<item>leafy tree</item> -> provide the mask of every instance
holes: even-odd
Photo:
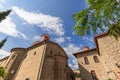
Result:
[[[0,15],[0,22],[5,19],[6,19],[6,18],[9,14],[11,11],[12,10],[8,10],[4,12],[1,12]],[[5,72],[5,68],[4,67],[0,67],[0,77],[5,78],[6,73]],[[1,41],[0,44],[0,50],[4,44],[7,40],[7,37]]]
[[[96,34],[98,29],[102,30],[100,31],[105,31],[105,28],[108,28],[109,32],[109,34],[114,36],[117,37],[118,33],[120,36],[120,0],[86,0],[88,4],[89,7],[81,11],[74,14],[73,15],[73,20],[76,20],[77,21],[74,27],[73,27],[75,31],[76,34],[82,36],[86,34],[88,35],[92,32],[91,31],[95,32],[93,33]]]
[[[77,78],[80,78],[80,73],[75,73],[75,77]]]
[[[5,68],[4,67],[0,67],[0,77],[5,78],[6,74],[5,72]]]

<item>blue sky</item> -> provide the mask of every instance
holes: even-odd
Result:
[[[91,48],[95,47],[93,39],[93,34],[92,34],[88,36],[87,35],[82,37],[78,36],[76,36],[74,32],[73,27],[75,25],[75,21],[73,21],[72,16],[74,13],[84,9],[87,7],[85,0],[43,0],[0,0],[0,11],[4,11],[10,9],[12,9],[12,11],[9,16],[5,20],[0,23],[0,40],[4,39],[6,36],[10,36],[9,37],[6,43],[2,49],[0,51],[0,58],[2,58],[8,55],[11,49],[17,47],[29,47],[32,43],[33,42],[37,40],[40,40],[40,35],[44,33],[46,33],[50,35],[51,36],[51,40],[56,42],[62,46],[68,55],[69,57],[69,65],[74,69],[78,68],[76,60],[73,56],[72,53],[80,51],[83,46],[88,46]]]

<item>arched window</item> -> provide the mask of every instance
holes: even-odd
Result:
[[[34,55],[36,55],[36,51],[35,50]]]
[[[87,57],[84,57],[85,64],[90,64]]]
[[[26,80],[30,80],[30,78],[26,78]]]
[[[94,61],[97,63],[99,63],[100,62],[97,56],[93,56]]]
[[[59,56],[61,54],[60,50],[59,52]]]
[[[53,53],[51,49],[50,54],[52,57],[53,55]]]
[[[15,58],[17,55],[18,54],[13,54],[12,57],[12,59],[16,59]]]
[[[94,70],[91,70],[91,75],[93,79],[94,80],[98,80],[98,79]]]

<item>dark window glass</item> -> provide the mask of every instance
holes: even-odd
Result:
[[[84,57],[85,64],[90,64],[87,57]]]
[[[30,80],[30,78],[26,78],[26,80]]]
[[[53,53],[51,49],[50,54],[52,57],[53,55]]]
[[[97,56],[93,56],[94,61],[97,63],[99,63],[99,60]]]
[[[91,70],[91,75],[93,79],[94,80],[98,80],[98,79],[94,70]]]
[[[36,51],[35,50],[34,55],[36,55]]]
[[[61,54],[59,50],[59,56]]]

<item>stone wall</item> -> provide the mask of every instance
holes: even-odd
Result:
[[[83,79],[84,80],[93,80],[91,75],[91,71],[94,70],[98,79],[101,80],[105,80],[107,76],[105,73],[106,71],[105,65],[104,67],[103,63],[101,59],[101,55],[100,57],[95,49],[94,51],[89,51],[82,53],[78,54],[77,57],[78,62],[80,71],[81,80]],[[99,60],[99,63],[96,63],[93,58],[93,56],[97,56]],[[87,57],[89,61],[89,64],[85,64],[85,62],[84,57]]]
[[[41,80],[66,80],[66,75],[67,77],[66,70],[67,70],[66,65],[68,65],[67,60],[67,56],[65,55],[66,53],[62,50],[64,49],[61,49],[59,45],[55,43],[51,42],[48,42],[47,44],[47,48],[45,53],[45,57],[44,64],[42,69],[42,73]],[[50,70],[49,71],[49,72],[46,71]],[[54,77],[55,78],[52,77],[53,75]],[[48,65],[50,66],[45,66]],[[48,60],[49,58],[49,62]]]
[[[5,65],[9,57],[10,56],[6,57],[0,60],[0,66],[5,67]]]
[[[74,74],[70,68],[68,70],[68,57],[63,49],[56,43],[49,41],[44,41],[39,43],[38,43],[31,46],[27,48],[15,48],[10,51],[12,51],[9,57],[6,59],[2,61],[0,61],[2,66],[3,62],[6,68],[7,76],[5,80],[28,80],[26,79],[35,80],[74,80]],[[2,80],[1,78],[0,80]]]
[[[18,71],[16,76],[15,79],[16,80],[26,80],[24,79],[29,78],[31,80],[37,80],[38,75],[40,66],[43,53],[44,49],[44,44],[38,46],[36,47],[31,48],[33,49],[28,49],[28,51],[21,65],[20,66],[19,71]]]
[[[107,54],[108,56],[109,58],[110,56],[111,61],[111,63],[112,61],[115,66],[116,63],[120,65],[120,36],[117,41],[113,36],[109,36],[105,35],[107,36],[99,37],[97,39],[98,43],[99,47],[98,45],[99,49],[101,55]],[[115,67],[116,69],[116,66]]]
[[[44,62],[44,64],[42,68],[41,80],[56,80],[54,79],[55,77],[55,58],[51,56],[47,56]]]
[[[102,60],[103,62],[106,66],[107,72],[105,73],[109,75],[109,79],[110,77],[114,79],[115,77],[113,72],[115,71],[113,70],[119,70],[120,68],[117,67],[120,66],[120,39],[119,37],[117,41],[113,36],[103,35],[105,36],[98,37],[97,39],[99,51],[101,56],[102,56]]]
[[[7,75],[5,79],[6,80],[13,80],[14,77],[20,65],[24,55],[26,53],[26,49],[24,48],[16,48],[12,49],[11,53],[12,51],[12,55],[10,55],[9,59],[7,60],[10,60],[6,63],[5,67]]]

